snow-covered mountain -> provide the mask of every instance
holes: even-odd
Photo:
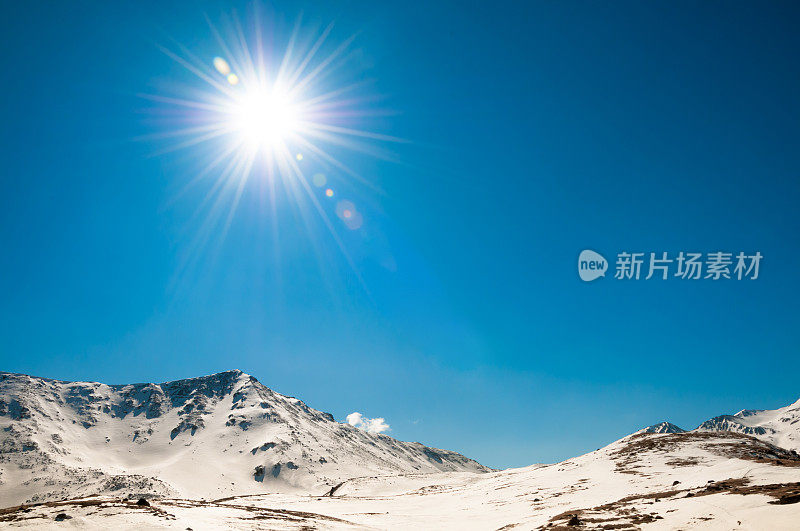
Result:
[[[778,446],[792,450],[800,451],[800,399],[791,405],[773,410],[743,410],[733,415],[720,415],[704,422],[694,431],[730,431],[753,436],[770,442]]]
[[[767,441],[775,445],[788,450],[800,451],[800,399],[790,405],[773,410],[759,410],[745,409],[733,415],[721,415],[710,419],[702,423],[691,432],[733,432],[747,435]],[[666,421],[646,427],[640,431],[648,433],[682,433],[687,431]]]
[[[113,492],[195,497],[220,497],[230,494],[301,491],[322,494],[342,481],[357,476],[449,471],[485,472],[489,469],[459,454],[364,431],[335,421],[332,415],[311,408],[299,400],[273,392],[251,376],[236,370],[209,376],[157,384],[109,385],[85,382],[68,382],[0,372],[0,489],[3,505]]]
[[[669,422],[664,421],[660,423],[652,425],[642,430],[646,433],[683,433],[687,431]]]
[[[363,432],[297,400],[271,391],[246,374],[235,371],[167,383],[112,386],[95,383],[71,383],[0,372],[0,524],[41,529],[73,526],[99,529],[184,528],[199,529],[527,529],[796,529],[800,516],[800,455],[773,442],[791,447],[797,440],[797,403],[774,411],[748,411],[717,418],[688,433],[667,421],[650,426],[596,451],[555,464],[492,472],[461,455]]]

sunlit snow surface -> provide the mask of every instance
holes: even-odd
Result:
[[[773,446],[769,441],[797,441],[798,404],[772,412],[742,415],[751,422],[758,417],[774,429],[758,439],[736,432],[636,433],[594,452],[559,463],[494,472],[460,455],[365,432],[338,422],[295,399],[274,393],[249,376],[235,371],[178,382],[124,386],[64,382],[0,373],[0,507],[2,525],[38,528],[76,526],[91,528],[291,529],[314,528],[440,529],[639,528],[670,529],[795,529],[800,513],[800,457],[790,449]],[[140,496],[150,499],[150,506],[135,505]],[[10,507],[28,501],[39,505]]]

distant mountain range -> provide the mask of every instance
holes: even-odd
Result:
[[[733,415],[721,415],[708,420],[702,423],[691,432],[718,432],[722,431],[739,433],[752,436],[769,442],[784,449],[800,451],[800,399],[791,405],[773,410],[743,410]],[[643,430],[648,433],[682,433],[688,431],[668,422],[663,422],[648,427]]]

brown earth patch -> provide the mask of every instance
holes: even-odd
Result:
[[[152,506],[138,505],[134,502],[121,500],[97,499],[94,496],[82,499],[46,502],[8,507],[4,509],[0,509],[0,522],[12,522],[35,518],[48,518],[47,516],[39,514],[33,515],[29,514],[36,508],[61,508],[66,512],[70,507],[77,508],[95,507],[102,508],[123,508],[135,510],[142,510],[150,512],[157,516],[169,519],[174,519],[174,515],[168,513],[160,508]]]

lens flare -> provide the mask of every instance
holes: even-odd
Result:
[[[348,229],[353,230],[359,229],[363,223],[363,217],[352,202],[347,200],[341,200],[336,207],[336,213],[337,215]]]
[[[231,73],[231,69],[229,65],[226,60],[220,57],[215,57],[213,60],[213,64],[216,70],[221,74],[226,76]]]
[[[321,173],[317,173],[312,176],[312,181],[315,186],[319,188],[324,187],[327,181],[327,180],[325,175]]]

